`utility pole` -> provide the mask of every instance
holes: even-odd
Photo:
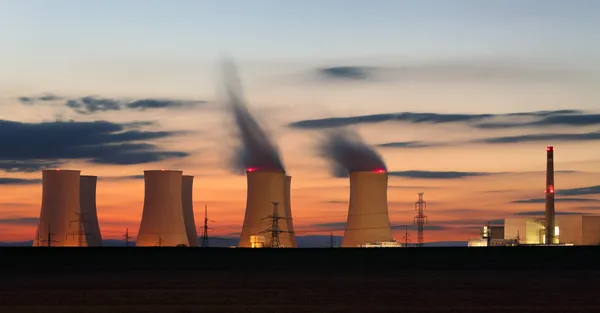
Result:
[[[261,232],[262,233],[271,233],[271,240],[268,248],[281,248],[280,242],[279,235],[281,233],[293,233],[289,231],[283,231],[279,226],[279,220],[285,219],[287,218],[279,216],[277,208],[278,206],[278,202],[272,202],[273,206],[273,211],[272,215],[270,215],[262,219],[271,219],[272,223],[271,227]]]
[[[162,247],[162,236],[159,236],[158,241],[158,247]]]
[[[406,228],[405,231],[405,236],[404,234],[403,238],[405,242],[405,247],[408,247],[408,244],[410,240],[409,237],[408,228]]]
[[[125,247],[128,247],[129,243],[129,240],[133,238],[129,236],[128,232],[128,228],[126,228],[126,231],[124,235],[123,236],[125,240]]]
[[[47,238],[46,240],[42,240],[42,242],[46,243],[48,248],[51,248],[53,243],[59,242],[56,240],[52,240],[52,236],[56,235],[55,234],[51,232],[50,224],[49,223],[48,228]]]
[[[201,247],[209,247],[209,242],[208,229],[212,229],[208,226],[208,223],[209,221],[214,222],[214,221],[208,219],[207,209],[207,205],[205,205],[205,214],[203,230],[202,234]]]
[[[417,242],[417,247],[423,247],[424,237],[423,238],[424,225],[427,224],[427,216],[424,215],[424,211],[426,210],[426,203],[423,199],[423,192],[418,193],[419,198],[417,202],[415,202],[415,209],[417,212],[414,222],[417,226],[418,235]]]
[[[78,237],[78,247],[82,247],[87,244],[87,237],[93,235],[93,234],[84,232],[84,224],[89,223],[88,221],[84,220],[84,216],[87,214],[74,213],[78,217],[75,219],[70,221],[69,226],[71,229],[72,227],[72,223],[77,223],[77,231],[68,233],[66,235],[67,239],[70,234],[74,239],[75,235],[79,236]],[[84,241],[85,238],[85,243]]]
[[[334,235],[333,237],[333,233],[330,233],[330,248],[334,248],[335,240]]]

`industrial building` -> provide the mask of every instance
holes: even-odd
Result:
[[[143,212],[137,239],[136,246],[141,247],[190,245],[186,229],[183,210],[182,199],[182,171],[170,170],[149,170],[144,172],[145,191]]]
[[[97,176],[89,176],[85,175],[80,177],[80,186],[79,190],[81,221],[83,229],[83,234],[85,237],[87,242],[87,246],[97,247],[102,245],[102,237],[98,220],[96,202],[96,198]]]
[[[245,215],[239,242],[238,247],[248,248],[252,247],[251,236],[255,236],[264,235],[267,246],[271,240],[271,234],[265,231],[271,228],[271,221],[268,217],[274,213],[274,207],[273,203],[282,204],[276,206],[278,215],[285,219],[280,225],[282,232],[280,236],[280,246],[286,248],[291,247],[295,247],[295,236],[293,233],[293,228],[290,229],[291,221],[291,216],[288,216],[288,206],[291,214],[291,204],[287,204],[286,199],[287,192],[285,172],[274,170],[246,170],[247,176],[247,198]],[[288,225],[288,218],[290,221]]]
[[[182,204],[184,221],[187,235],[190,247],[198,247],[198,237],[196,228],[195,221],[193,206],[193,184],[194,176],[184,175],[182,177]]]
[[[346,227],[341,247],[359,247],[368,243],[383,242],[393,242],[394,240],[389,219],[387,201],[387,193],[388,173],[382,170],[374,171],[352,171],[349,173],[350,179],[350,199]]]
[[[79,238],[83,228],[80,216],[80,171],[76,170],[42,170],[42,200],[39,223],[34,241],[33,246],[50,246],[54,247],[59,246],[69,247],[86,246],[88,242],[83,238]]]

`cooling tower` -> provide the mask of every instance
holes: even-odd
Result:
[[[350,174],[350,201],[345,233],[342,243],[342,247],[356,247],[366,243],[386,241],[393,241],[393,237],[388,214],[387,199],[387,186],[388,176],[387,172],[379,171],[352,171]]]
[[[88,246],[102,246],[102,239],[97,215],[96,200],[96,196],[97,176],[80,176],[79,196],[80,200],[81,219],[83,227],[83,233],[87,240]]]
[[[558,243],[555,240],[555,203],[554,172],[553,154],[554,150],[553,146],[548,146],[546,150],[547,150],[547,160],[546,179],[545,202],[545,231],[546,243],[549,244]]]
[[[79,235],[81,231],[79,220],[80,206],[80,171],[76,170],[60,170],[42,170],[42,200],[39,225],[33,245],[36,246],[63,246],[70,247],[88,245],[84,240],[79,240]]]
[[[184,219],[182,200],[182,171],[166,170],[152,170],[148,171],[144,171],[145,192],[143,212],[140,226],[136,242],[136,246],[176,246],[181,244],[189,246],[189,241],[187,235]]]
[[[285,176],[285,203],[284,201],[285,209],[285,217],[288,219],[284,220],[285,222],[285,226],[281,226],[282,230],[290,232],[288,233],[282,233],[280,236],[282,241],[290,241],[290,247],[297,248],[297,243],[296,238],[294,233],[294,229],[292,216],[291,201],[291,182],[292,176]]]
[[[286,217],[285,172],[272,170],[247,170],[247,202],[245,216],[238,247],[247,248],[251,247],[251,236],[259,235],[263,231],[271,227],[272,220],[267,217],[273,214],[273,206],[272,202],[278,202],[278,214],[282,217]],[[292,247],[291,237],[284,233],[280,235],[280,244],[284,247]],[[265,244],[268,246],[271,241],[271,233],[264,233],[265,239]],[[280,220],[279,225],[282,230],[287,230],[287,220]]]
[[[183,175],[182,178],[182,204],[184,221],[186,232],[190,247],[198,247],[198,237],[196,229],[193,207],[193,182],[194,176]]]

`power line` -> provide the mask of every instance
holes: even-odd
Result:
[[[89,225],[89,221],[85,220],[84,221],[84,216],[88,215],[84,213],[73,213],[78,217],[75,219],[70,221],[69,223],[69,227],[72,228],[72,223],[77,223],[77,231],[75,232],[71,232],[66,234],[65,236],[66,240],[70,234],[74,239],[76,234],[78,237],[78,247],[83,247],[83,246],[88,244],[88,239],[87,241],[88,236],[93,236],[93,234],[84,232],[84,225]],[[85,240],[85,245],[84,242],[84,238]]]
[[[48,225],[48,229],[47,238],[46,240],[42,240],[42,242],[46,243],[48,248],[52,247],[53,246],[53,242],[54,243],[60,242],[57,240],[53,240],[52,238],[55,234],[51,232],[51,228],[49,223]],[[39,232],[38,233],[39,235]]]
[[[270,228],[268,228],[260,233],[271,233],[271,240],[269,246],[271,248],[279,248],[281,247],[279,235],[281,233],[294,233],[290,231],[283,231],[279,226],[279,220],[287,219],[288,218],[279,216],[277,208],[278,206],[278,202],[272,202],[273,206],[273,213],[262,219],[271,219],[272,223]]]
[[[414,221],[417,226],[418,237],[417,238],[417,246],[422,247],[424,242],[424,238],[423,233],[424,229],[424,225],[427,224],[427,216],[424,215],[424,211],[426,208],[426,203],[423,199],[424,192],[418,193],[419,199],[415,204],[415,210],[418,211]]]
[[[406,228],[405,231],[405,236],[404,234],[403,238],[405,242],[405,247],[408,247],[408,244],[410,240],[409,237],[410,236],[408,232],[408,228]]]

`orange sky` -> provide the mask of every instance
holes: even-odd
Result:
[[[543,197],[545,186],[545,145],[555,145],[555,168],[558,172],[556,176],[556,191],[600,185],[600,146],[597,141],[551,140],[501,144],[471,143],[477,139],[516,135],[581,133],[598,131],[597,125],[528,127],[492,129],[478,129],[466,123],[431,124],[433,123],[389,122],[353,125],[367,143],[374,145],[391,142],[417,141],[447,144],[433,147],[413,148],[378,148],[390,171],[434,171],[485,172],[489,175],[450,179],[428,179],[390,176],[388,194],[390,218],[393,225],[412,224],[417,192],[425,192],[429,226],[444,226],[443,230],[426,230],[425,241],[454,241],[477,237],[481,224],[520,212],[544,210],[541,203],[511,203],[511,201]],[[598,91],[585,84],[566,84],[557,89],[556,83],[492,83],[473,81],[468,83],[428,82],[320,82],[285,79],[299,73],[291,66],[289,72],[282,75],[273,70],[258,74],[252,71],[245,77],[247,82],[246,95],[258,118],[268,127],[279,146],[288,174],[292,176],[292,207],[297,235],[344,233],[338,229],[317,225],[345,221],[349,188],[349,180],[331,177],[325,161],[317,156],[314,148],[321,131],[288,128],[286,124],[304,119],[402,112],[443,113],[499,113],[562,109],[587,110],[595,107]],[[107,239],[120,239],[127,227],[134,238],[139,226],[143,202],[143,179],[118,179],[124,176],[143,174],[144,169],[178,169],[195,176],[194,197],[197,227],[201,226],[204,205],[208,205],[214,236],[234,236],[240,231],[245,205],[245,177],[229,173],[226,161],[235,142],[231,135],[234,130],[211,85],[204,83],[191,98],[209,100],[208,104],[180,110],[112,111],[86,115],[76,114],[59,101],[50,105],[22,105],[16,98],[20,96],[33,96],[49,91],[46,84],[11,86],[0,107],[1,119],[24,122],[64,120],[88,121],[103,120],[119,123],[138,121],[155,121],[159,123],[146,129],[187,132],[152,142],[161,148],[191,153],[189,157],[135,165],[101,165],[80,161],[66,161],[60,168],[81,170],[84,175],[99,175],[97,201],[98,215],[103,237]],[[16,241],[33,240],[36,224],[19,219],[39,217],[41,184],[23,185],[0,184],[0,241]],[[186,99],[192,93],[188,82],[180,90],[153,91],[153,83],[148,84],[149,95],[136,90],[128,93],[122,87],[123,81],[103,81],[95,88],[74,83],[76,88],[65,87],[50,91],[67,99],[94,94],[109,98],[141,99],[151,97]],[[593,193],[570,198],[585,198],[589,200],[556,203],[556,211],[599,213],[600,195]],[[0,173],[0,177],[39,179],[42,173]],[[405,230],[399,227],[395,232],[396,239],[401,241]],[[410,238],[416,241],[416,232],[410,229]]]

